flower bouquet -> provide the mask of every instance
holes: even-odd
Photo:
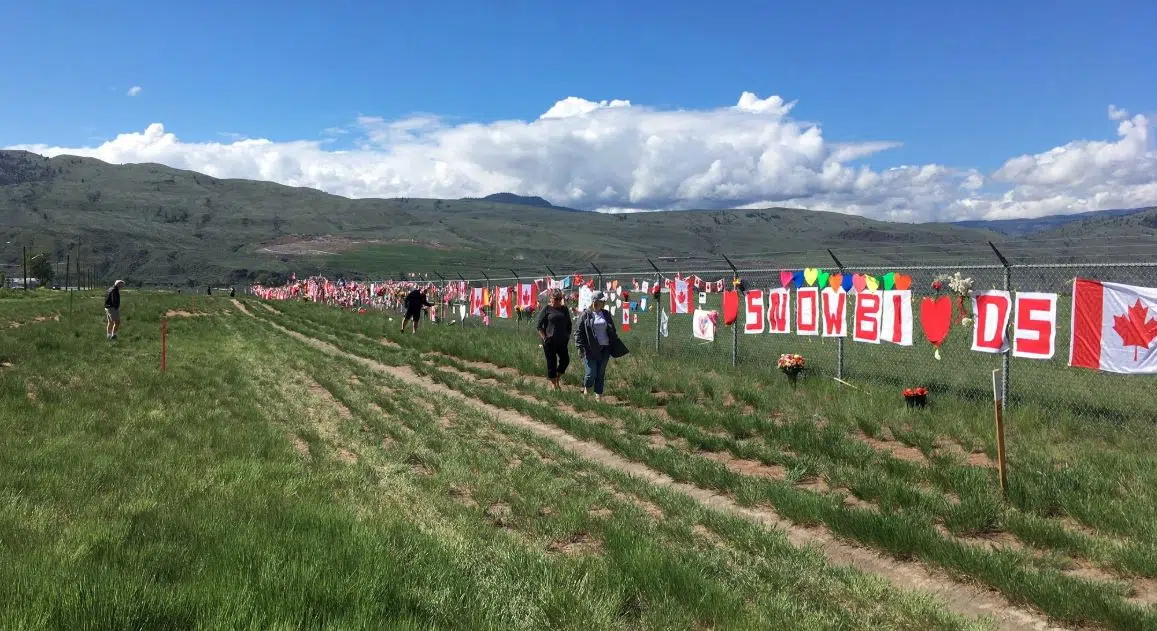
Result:
[[[905,389],[903,392],[903,397],[908,408],[924,408],[927,404],[927,396],[928,392],[926,388],[922,387],[911,389]]]
[[[782,354],[777,362],[777,366],[788,378],[793,387],[795,387],[799,374],[805,369],[805,360],[800,354]]]
[[[951,275],[942,275],[933,280],[932,287],[938,294],[945,289],[954,295],[958,314],[955,318],[956,323],[966,327],[971,325],[972,321],[966,305],[966,298],[971,295],[974,282],[971,278],[966,278],[958,271]]]

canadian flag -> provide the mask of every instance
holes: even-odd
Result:
[[[621,317],[622,315],[620,330],[623,332],[629,332],[631,327],[630,310],[630,302],[624,302],[621,311]]]
[[[484,289],[480,287],[475,287],[471,289],[470,308],[470,316],[481,316],[485,305]]]
[[[498,318],[509,319],[511,316],[511,291],[509,287],[504,286],[497,288],[497,305],[496,310]]]
[[[1134,373],[1157,374],[1157,317],[1157,289],[1145,288],[1077,278],[1074,282],[1073,291],[1072,322],[1069,365],[1116,373]]]
[[[670,310],[672,314],[686,314],[690,313],[689,304],[691,303],[688,282],[682,279],[676,279],[671,283],[670,302]]]
[[[533,309],[536,305],[536,286],[532,284],[524,284],[519,285],[518,306],[522,309]]]

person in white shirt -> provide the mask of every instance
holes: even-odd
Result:
[[[604,292],[598,291],[593,295],[591,306],[581,314],[575,330],[575,339],[576,347],[583,360],[585,371],[583,385],[583,394],[589,394],[593,389],[596,399],[600,399],[604,392],[606,370],[611,358],[622,357],[629,352],[618,336],[612,315],[605,309],[607,297]]]

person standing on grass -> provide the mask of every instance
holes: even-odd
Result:
[[[110,343],[116,341],[120,323],[119,308],[120,310],[120,288],[125,284],[123,280],[116,280],[113,286],[106,291],[105,305],[106,317],[106,337]]]
[[[427,297],[419,288],[415,288],[406,295],[404,300],[405,308],[405,315],[401,327],[401,332],[405,332],[406,322],[412,321],[412,332],[416,333],[423,309],[435,306],[428,301]]]
[[[545,356],[548,378],[555,390],[561,390],[560,382],[568,367],[570,360],[568,347],[573,325],[570,313],[563,303],[563,294],[561,290],[556,289],[550,292],[550,301],[538,315],[536,326]]]
[[[591,306],[581,314],[575,333],[576,347],[583,358],[585,371],[583,392],[584,396],[593,389],[596,399],[600,399],[604,391],[606,370],[610,359],[625,356],[629,352],[624,343],[619,339],[613,317],[605,307],[607,298],[605,292],[599,291],[593,295]]]

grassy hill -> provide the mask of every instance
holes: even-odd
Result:
[[[1124,219],[1134,215],[1157,211],[1157,206],[1147,208],[1119,209],[1096,211],[1066,215],[1052,215],[1043,217],[1022,219],[960,221],[953,224],[958,226],[992,231],[1011,236],[1025,236],[1058,230],[1072,224],[1093,221],[1111,220],[1119,218]]]
[[[986,243],[991,239],[1012,251],[1035,251],[1030,243],[993,232],[945,224],[892,224],[849,215],[784,208],[605,215],[552,207],[549,202],[500,194],[488,200],[350,199],[310,189],[256,181],[217,178],[154,164],[112,165],[93,159],[65,156],[49,158],[22,151],[0,151],[0,265],[14,273],[25,244],[33,251],[50,251],[62,263],[70,249],[79,246],[83,265],[95,264],[99,278],[122,277],[151,284],[195,284],[265,280],[290,272],[356,275],[393,275],[409,271],[439,271],[447,276],[508,275],[510,268],[528,274],[545,270],[589,270],[591,261],[604,269],[646,270],[648,257],[670,267],[724,269],[723,254],[741,264],[767,266],[807,263],[831,265],[824,249],[833,248],[848,265],[917,263],[931,255],[992,263]],[[1065,254],[1049,247],[1048,255]]]

